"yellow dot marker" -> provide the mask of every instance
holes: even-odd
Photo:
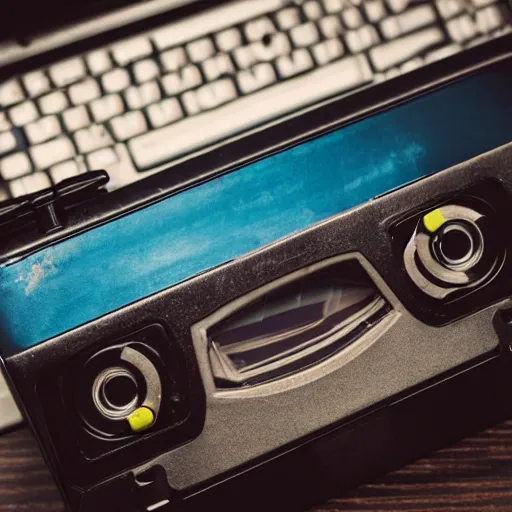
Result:
[[[437,209],[430,212],[423,217],[423,223],[425,227],[429,232],[433,233],[439,229],[446,221],[440,209]]]
[[[155,416],[152,410],[146,407],[140,407],[129,416],[127,420],[131,428],[134,433],[139,433],[145,431],[153,425],[155,421]]]

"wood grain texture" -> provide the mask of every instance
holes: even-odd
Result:
[[[479,512],[512,512],[512,420],[414,463],[324,504],[311,512],[335,512],[340,511],[363,512],[449,512],[456,511]],[[25,428],[0,436],[0,511],[18,512],[23,511],[37,512],[42,511],[63,512],[63,507],[54,483],[45,466],[37,446],[29,431]]]

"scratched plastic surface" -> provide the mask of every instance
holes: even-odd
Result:
[[[512,141],[512,69],[501,70],[473,76],[398,107],[267,158],[81,235],[45,249],[21,261],[0,268],[0,323],[2,330],[1,352],[9,356],[203,272],[328,218],[402,185],[439,171]]]

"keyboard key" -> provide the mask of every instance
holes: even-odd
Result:
[[[411,0],[386,0],[389,7],[392,12],[397,13],[404,11],[408,6],[410,1]]]
[[[136,82],[140,84],[154,79],[160,74],[160,70],[158,64],[154,60],[150,59],[146,59],[136,62],[133,66],[133,72]]]
[[[0,132],[3,131],[10,129],[12,126],[12,125],[8,119],[6,113],[2,111],[0,111]]]
[[[20,102],[24,100],[25,96],[23,91],[18,81],[16,80],[11,80],[0,85],[0,107],[6,107]]]
[[[221,77],[221,76],[234,74],[235,71],[234,66],[229,55],[227,54],[217,54],[217,55],[207,60],[201,65],[203,73],[208,81],[213,81]]]
[[[139,111],[132,111],[111,120],[110,122],[112,130],[117,140],[124,141],[147,131],[147,124],[143,114]]]
[[[374,66],[377,71],[381,71],[397,65],[434,46],[441,44],[444,40],[444,35],[440,28],[436,27],[432,27],[392,41],[385,43],[370,50],[370,57]]]
[[[383,19],[386,15],[386,10],[384,4],[382,0],[366,0],[363,4],[367,18],[371,23],[375,23]]]
[[[46,169],[61,161],[71,158],[75,155],[75,149],[69,138],[63,136],[45,143],[34,146],[28,149],[35,165],[40,169]]]
[[[358,53],[375,45],[379,42],[379,36],[374,26],[370,25],[365,25],[359,29],[348,31],[345,36],[345,40],[349,49],[353,53]]]
[[[388,39],[393,39],[401,35],[415,30],[436,22],[437,17],[434,8],[430,5],[422,5],[410,9],[398,15],[389,17],[383,20],[380,25],[381,30],[384,36]]]
[[[0,162],[0,172],[4,180],[11,180],[30,173],[32,169],[32,165],[26,153],[24,152],[17,152],[1,159]]]
[[[344,30],[342,26],[341,21],[339,17],[334,15],[323,17],[319,22],[320,31],[326,39],[328,39],[341,36],[343,34]]]
[[[153,127],[156,128],[169,124],[183,117],[183,112],[180,104],[176,98],[169,98],[157,103],[152,104],[145,109],[150,122]]]
[[[435,50],[426,54],[425,58],[425,62],[428,64],[432,62],[446,58],[461,51],[462,51],[462,47],[458,43],[454,43]]]
[[[323,12],[319,2],[316,0],[309,0],[304,3],[303,7],[303,11],[306,18],[313,21],[320,19],[323,15]]]
[[[53,115],[44,117],[24,127],[25,134],[30,144],[35,145],[44,142],[61,134],[62,130],[56,115]]]
[[[137,110],[142,108],[161,99],[161,95],[160,90],[156,81],[148,82],[139,86],[132,86],[125,91],[124,96],[129,109]]]
[[[281,10],[276,13],[275,17],[280,30],[286,31],[300,24],[301,22],[301,15],[299,9],[296,7],[288,7]]]
[[[96,99],[89,105],[95,121],[100,123],[122,114],[125,109],[124,104],[120,96],[116,94],[112,94]]]
[[[71,84],[85,77],[86,73],[85,63],[79,56],[60,62],[50,67],[49,74],[56,87],[63,87]]]
[[[238,86],[243,94],[248,94],[267,86],[277,81],[277,79],[273,67],[268,63],[260,63],[255,66],[252,69],[240,71],[237,76]]]
[[[75,176],[81,173],[78,165],[75,160],[69,160],[51,167],[50,171],[49,171],[54,183],[56,184],[64,180]]]
[[[339,39],[330,39],[319,43],[312,48],[313,55],[318,65],[322,66],[339,58],[343,56],[344,52],[343,45]]]
[[[77,130],[87,126],[91,123],[89,115],[86,106],[82,105],[65,111],[62,115],[65,125],[68,131],[73,132]]]
[[[164,69],[165,70],[170,72],[177,71],[182,68],[186,65],[188,61],[184,48],[179,47],[163,52],[160,56],[160,60]]]
[[[417,57],[415,58],[410,60],[406,62],[400,66],[400,71],[402,74],[405,73],[412,71],[424,65],[424,61],[421,57]]]
[[[279,74],[281,78],[288,78],[300,74],[313,68],[313,61],[309,52],[305,49],[297,49],[289,56],[282,56],[277,60],[276,65]]]
[[[17,141],[16,137],[12,131],[0,132],[0,155],[3,155],[17,148]]]
[[[56,91],[42,97],[38,100],[40,109],[43,114],[53,114],[60,113],[68,107],[68,101],[66,95],[61,91]]]
[[[113,144],[112,138],[103,125],[93,125],[78,131],[73,134],[73,138],[75,143],[78,148],[80,153],[85,154]]]
[[[232,80],[227,78],[204,85],[196,90],[187,92],[181,97],[186,110],[189,115],[195,115],[203,111],[211,109],[237,98],[237,92]]]
[[[327,13],[337,13],[341,11],[346,5],[346,1],[344,0],[323,0],[324,8]]]
[[[459,0],[437,0],[436,4],[439,14],[440,12],[441,17],[445,19],[449,19],[463,12],[465,8],[463,3]]]
[[[68,90],[68,92],[71,102],[76,105],[81,105],[89,102],[99,97],[101,93],[99,86],[96,80],[92,78],[88,78],[83,81],[75,84],[71,86]]]
[[[51,87],[49,79],[43,71],[34,71],[24,75],[23,80],[24,85],[30,97],[34,98],[39,96],[49,91]]]
[[[253,42],[261,40],[264,36],[275,33],[276,29],[274,25],[269,17],[262,17],[249,22],[245,25],[244,30],[245,34],[248,41]]]
[[[230,52],[234,49],[242,44],[242,36],[238,28],[231,28],[221,32],[215,36],[216,44],[220,51],[225,52]]]
[[[152,54],[152,46],[148,37],[143,36],[139,36],[116,44],[111,48],[112,54],[115,61],[119,66],[125,66],[131,62],[139,60]]]
[[[314,23],[310,22],[305,24],[297,26],[290,31],[290,35],[293,42],[296,47],[304,47],[312,45],[316,43],[319,39],[319,34],[317,29]]]
[[[283,82],[228,103],[216,109],[190,117],[142,135],[128,142],[128,146],[137,166],[141,169],[147,169],[181,155],[198,149],[294,111],[318,101],[368,83],[373,79],[373,73],[364,54],[347,57],[307,74]]]
[[[465,42],[471,39],[477,35],[477,26],[468,13],[459,17],[455,18],[451,20],[446,23],[446,28],[451,39],[455,42],[460,43]]]
[[[256,57],[253,51],[253,45],[249,46],[244,46],[236,49],[233,53],[233,57],[238,68],[244,70],[242,69],[247,69],[257,63]]]
[[[207,59],[211,57],[215,54],[215,49],[212,41],[208,38],[205,38],[189,43],[186,48],[188,54],[190,59],[193,63],[197,63],[202,62]]]
[[[478,30],[484,34],[489,33],[497,29],[503,25],[505,21],[502,13],[497,6],[490,6],[480,10],[476,12],[476,25]]]
[[[177,73],[173,73],[166,75],[162,78],[162,85],[167,95],[173,96],[189,89],[197,87],[202,84],[202,79],[200,71],[196,66],[188,65]]]
[[[130,85],[130,78],[129,73],[125,69],[119,68],[114,68],[114,69],[106,73],[102,77],[102,84],[104,89],[106,93],[113,93],[121,91],[129,87]]]
[[[101,170],[107,168],[112,165],[116,164],[118,161],[118,157],[114,149],[109,147],[98,150],[87,155],[87,165],[89,170]]]
[[[286,55],[290,53],[292,49],[287,35],[283,33],[279,33],[269,37],[269,41],[253,43],[251,47],[256,60],[262,62],[271,61],[282,55]]]
[[[92,52],[88,54],[86,58],[87,64],[91,74],[95,76],[103,74],[112,68],[112,62],[108,53],[107,49],[100,49]]]
[[[12,122],[16,126],[23,126],[34,121],[39,118],[39,114],[35,105],[32,101],[26,101],[13,107],[9,111],[9,116]]]
[[[43,172],[36,172],[26,176],[17,180],[20,184],[18,186],[24,190],[23,194],[29,194],[34,193],[47,188],[51,187],[51,182],[47,174]]]
[[[345,25],[349,29],[356,29],[361,27],[365,23],[362,16],[358,9],[354,7],[350,7],[342,11],[341,16]]]

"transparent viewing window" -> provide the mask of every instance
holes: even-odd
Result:
[[[313,365],[339,352],[365,334],[384,318],[392,309],[357,261],[351,260],[332,265],[278,287],[234,313],[208,330],[208,343],[211,368],[218,388],[229,388],[256,384],[282,377]]]

